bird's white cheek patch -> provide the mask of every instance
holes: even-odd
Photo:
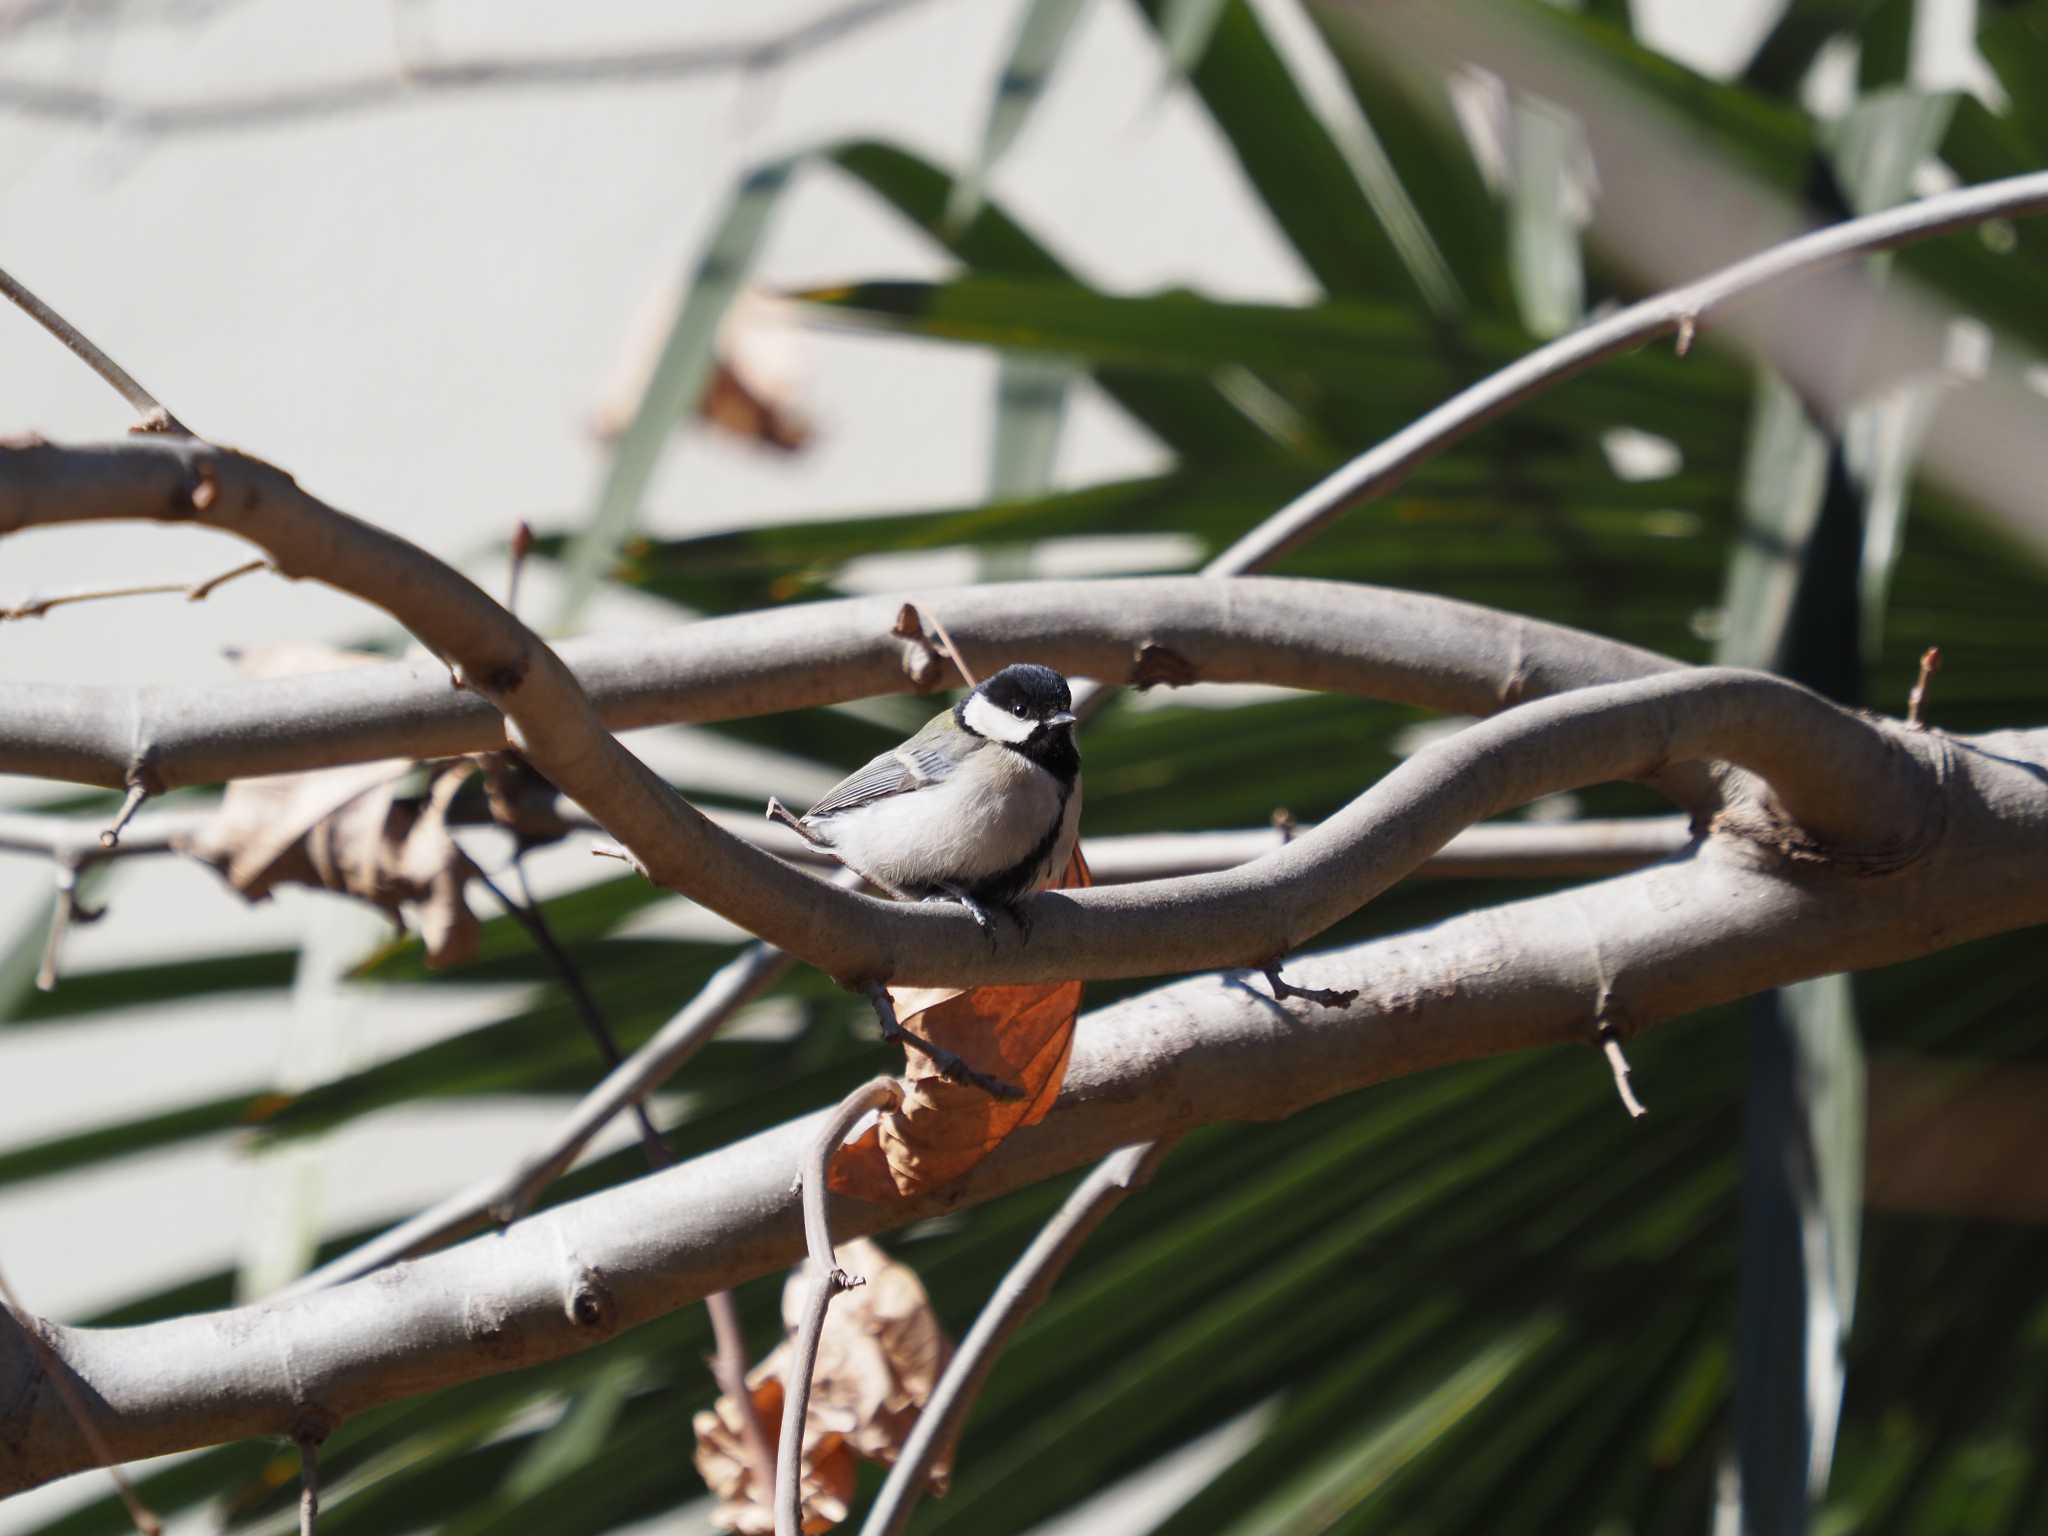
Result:
[[[963,712],[965,724],[984,738],[1011,744],[1020,744],[1029,738],[1035,728],[1035,721],[1015,717],[991,703],[984,695],[978,693],[971,696]]]

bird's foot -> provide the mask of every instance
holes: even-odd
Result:
[[[953,883],[940,885],[938,893],[925,898],[925,900],[950,900],[964,906],[972,917],[992,948],[996,941],[993,920],[989,910],[964,887]]]

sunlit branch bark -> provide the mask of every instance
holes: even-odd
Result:
[[[6,271],[0,271],[0,295],[20,309],[62,344],[122,397],[151,429],[183,434],[186,430],[144,386],[72,324]]]
[[[862,1527],[862,1536],[900,1536],[924,1490],[934,1458],[955,1441],[979,1391],[1012,1334],[1040,1305],[1086,1240],[1128,1194],[1148,1183],[1172,1144],[1162,1141],[1125,1148],[1111,1154],[1073,1191],[998,1285],[941,1377]]]
[[[1595,1044],[1598,1020],[1630,1033],[1664,1018],[1818,974],[1879,966],[2048,918],[2048,817],[2042,811],[2048,732],[1955,741],[1937,794],[1942,830],[1927,854],[1893,870],[1843,869],[1716,834],[1687,857],[1589,886],[1468,914],[1428,929],[1290,962],[1305,984],[1360,991],[1345,1010],[1280,1006],[1243,974],[1193,977],[1084,1017],[1060,1103],[1042,1124],[1017,1132],[958,1187],[899,1205],[835,1204],[834,1236],[849,1237],[987,1199],[1100,1158],[1115,1148],[1219,1120],[1280,1117],[1342,1092],[1430,1067],[1551,1043]],[[329,1291],[253,1307],[120,1329],[47,1329],[116,1456],[127,1459],[249,1435],[286,1433],[308,1402],[333,1416],[582,1349],[713,1291],[785,1267],[803,1250],[794,1171],[821,1118],[813,1115],[666,1172],[539,1214],[509,1230]],[[93,1461],[17,1328],[0,1336],[0,1493],[90,1465]],[[1589,1048],[1586,1070],[1606,1071]]]
[[[1620,873],[1679,851],[1690,839],[1686,817],[1665,816],[1487,824],[1466,829],[1416,869],[1418,875],[1472,879],[1585,877]],[[1092,839],[1087,843],[1091,871],[1097,884],[1118,884],[1226,869],[1273,851],[1311,827],[1297,827],[1288,832],[1270,827],[1212,831],[1136,834]],[[176,811],[137,818],[110,850],[98,842],[105,821],[25,812],[0,812],[0,852],[75,858],[82,864],[124,857],[174,853],[212,817],[211,811]],[[711,808],[703,814],[730,833],[802,866],[825,870],[838,868],[829,854],[761,817]],[[562,820],[574,829],[599,830],[594,820],[564,803]]]
[[[990,661],[1036,660],[1072,675],[1121,681],[1257,682],[1391,700],[1440,711],[1483,716],[1533,697],[1675,669],[1677,661],[1593,635],[1452,600],[1353,584],[1274,578],[1168,577],[1118,581],[1017,583],[909,595],[918,609],[941,614],[960,642]],[[0,682],[0,771],[121,788],[140,759],[164,789],[393,757],[440,758],[504,746],[505,723],[479,694],[451,689],[445,667],[423,659],[283,680],[248,680],[212,687],[113,688]],[[645,633],[566,640],[558,649],[609,729],[734,719],[950,684],[934,654],[891,633],[904,598],[832,601],[682,624]],[[59,487],[31,491],[20,479],[25,465],[0,448],[0,531],[58,511]],[[168,484],[133,488],[130,516],[152,516]],[[78,494],[93,499],[94,466],[84,464]]]
[[[1865,721],[1779,680],[1722,672],[1658,672],[1637,682],[1534,701],[1418,753],[1317,830],[1235,872],[1033,898],[1030,943],[1004,930],[992,946],[967,914],[939,906],[907,907],[840,892],[730,836],[706,820],[609,734],[577,680],[554,652],[473,583],[410,544],[317,502],[271,466],[184,440],[162,439],[71,451],[40,444],[0,450],[0,529],[104,518],[190,519],[252,540],[284,575],[309,574],[386,608],[504,714],[504,738],[632,852],[651,878],[842,979],[954,984],[1139,975],[1265,961],[1294,949],[1408,872],[1467,825],[1539,796],[1611,778],[1653,775],[1672,763],[1725,758],[1769,781],[1794,836],[1858,858],[1900,858],[1923,833],[1916,798],[1931,781],[1933,748],[1924,736]],[[1512,697],[1529,667],[1519,625],[1480,625],[1506,664],[1495,686]],[[1188,595],[1247,633],[1236,583],[1195,581]],[[145,742],[126,763],[126,782],[155,789],[162,775]],[[1289,652],[1327,655],[1328,640],[1305,634]]]
[[[679,1070],[735,1012],[778,980],[795,961],[786,952],[757,942],[733,957],[669,1022],[596,1086],[510,1172],[482,1179],[302,1277],[283,1293],[291,1296],[361,1277],[383,1266],[442,1247],[488,1223],[523,1215],[617,1113],[646,1099]],[[1545,825],[1492,825],[1469,828],[1419,868],[1418,873],[1475,877],[1544,878],[1607,875],[1632,869],[1679,852],[1691,838],[1684,817],[1666,817]],[[1284,845],[1281,832],[1259,831],[1157,835],[1091,840],[1086,850],[1098,884],[1228,868]],[[756,817],[744,823],[775,835],[764,840],[810,848]]]

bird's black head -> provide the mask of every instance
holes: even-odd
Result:
[[[998,709],[1015,719],[1042,723],[1071,710],[1071,694],[1066,680],[1055,670],[1041,665],[1022,663],[1008,666],[983,681],[976,690]]]
[[[1078,755],[1072,740],[1071,692],[1065,679],[1053,669],[1037,664],[1012,664],[982,681],[958,709],[958,719],[966,729],[1024,752],[1054,772],[1069,778],[1072,768],[1062,774],[1063,766],[1078,767]]]

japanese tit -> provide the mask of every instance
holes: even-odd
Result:
[[[1054,883],[1066,868],[1075,847],[1081,801],[1080,766],[1068,683],[1047,666],[1016,663],[983,680],[961,703],[936,715],[916,734],[847,777],[798,819],[771,799],[767,812],[899,900],[955,899],[965,905],[985,931],[990,930],[989,907],[1004,908]]]

